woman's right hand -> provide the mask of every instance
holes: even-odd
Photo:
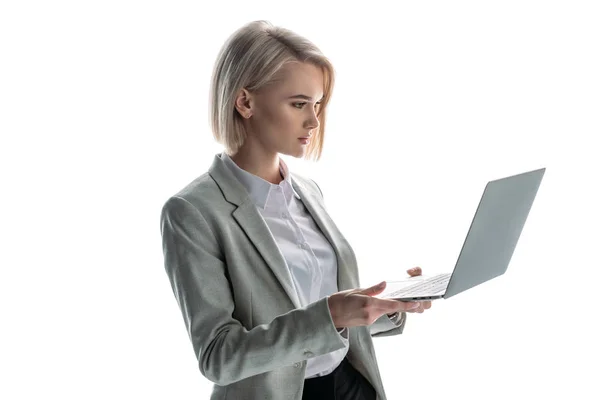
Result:
[[[391,314],[395,312],[404,312],[413,310],[419,307],[419,302],[405,302],[401,301],[376,298],[371,296],[379,294],[385,289],[386,284],[385,281],[377,285],[364,289],[352,289],[339,292],[333,294],[328,297],[328,304],[333,321],[336,328],[371,325],[380,317],[385,314]]]

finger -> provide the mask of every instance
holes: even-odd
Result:
[[[407,273],[411,276],[419,276],[422,274],[422,270],[419,266],[412,268],[408,270],[407,269]]]
[[[370,296],[372,296],[376,295],[380,293],[384,290],[386,286],[386,282],[384,281],[374,286],[373,286],[359,291],[358,293]]]
[[[396,300],[391,300],[375,298],[371,298],[371,307],[375,308],[378,312],[383,313],[383,312],[387,313],[402,312],[415,309],[419,307],[419,302],[407,302]]]
[[[420,307],[420,306],[419,302],[412,302],[398,301],[394,301],[396,304],[393,305],[393,311],[406,312],[412,312]]]
[[[411,310],[409,310],[406,312],[413,313],[423,313],[424,311],[424,309],[422,305],[419,305],[419,306]]]
[[[411,310],[407,310],[407,312],[414,313],[422,313],[427,309],[431,308],[431,301],[422,301],[424,302],[419,302],[419,307],[415,308]]]

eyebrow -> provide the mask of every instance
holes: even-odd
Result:
[[[291,99],[298,98],[310,101],[312,101],[312,97],[305,95],[302,94],[299,94],[291,96],[287,99]],[[318,101],[322,101],[324,97],[323,95],[323,97]]]

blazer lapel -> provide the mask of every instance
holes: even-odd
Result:
[[[218,155],[216,155],[212,165],[209,170],[210,175],[221,189],[226,200],[239,207],[233,213],[233,217],[245,232],[249,239],[254,245],[276,277],[296,308],[302,307],[284,258],[279,249],[266,223],[249,196],[242,184],[238,181]]]
[[[356,288],[358,287],[358,272],[357,267],[351,252],[346,251],[347,245],[341,234],[327,212],[324,208],[321,198],[311,192],[292,175],[292,183],[295,189],[299,194],[303,203],[311,215],[317,225],[328,240],[335,252],[338,264],[338,291]]]

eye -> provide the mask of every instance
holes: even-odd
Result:
[[[304,102],[295,102],[297,103],[293,103],[293,106],[299,109],[301,109],[308,103]],[[317,108],[321,103],[321,101],[318,102],[314,104],[316,105],[313,107]]]

